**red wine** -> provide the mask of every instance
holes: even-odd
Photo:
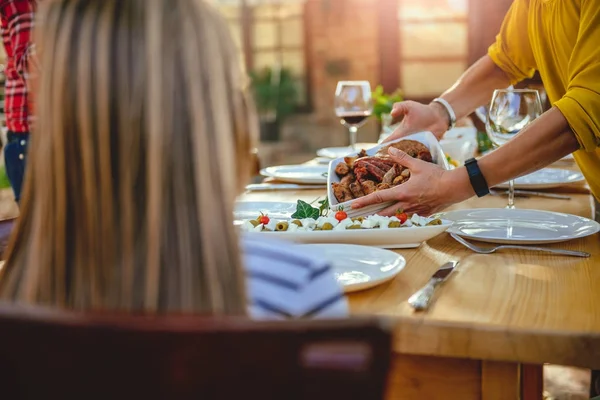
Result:
[[[363,122],[367,117],[366,115],[357,115],[351,116],[353,115],[347,115],[349,116],[345,116],[341,117],[345,124],[350,125],[357,125]]]
[[[361,112],[357,113],[340,113],[337,115],[341,120],[342,124],[349,126],[357,126],[362,124],[370,115],[370,113]]]

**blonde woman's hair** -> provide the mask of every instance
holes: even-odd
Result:
[[[244,280],[232,216],[233,200],[248,177],[250,148],[258,125],[244,92],[246,83],[237,52],[225,22],[202,0],[53,0],[40,3],[36,40],[41,69],[36,100],[37,121],[28,155],[25,187],[19,222],[10,244],[6,263],[0,275],[0,298],[81,310],[95,309],[150,312],[187,312],[243,315],[246,311]]]

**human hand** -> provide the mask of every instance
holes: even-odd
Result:
[[[403,102],[395,103],[392,110],[391,115],[394,121],[401,119],[400,125],[384,142],[392,141],[417,132],[424,131],[431,131],[439,140],[447,130],[449,123],[449,117],[445,109],[439,103],[432,103],[428,105],[412,101],[405,101]]]
[[[393,161],[410,170],[410,177],[407,182],[389,189],[378,191],[353,201],[352,208],[357,209],[370,205],[393,201],[397,202],[377,214],[391,217],[395,215],[397,210],[401,209],[410,214],[416,213],[422,216],[427,216],[440,211],[452,204],[465,200],[474,195],[468,176],[464,168],[448,171],[443,169],[435,164],[414,158],[397,149],[390,147],[389,154]]]

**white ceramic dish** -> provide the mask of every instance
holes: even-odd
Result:
[[[546,211],[518,209],[506,209],[477,209],[453,211],[439,214],[439,217],[455,222],[448,231],[469,239],[492,243],[507,244],[540,244],[561,242],[584,237],[600,232],[600,224],[589,219],[573,215]]]
[[[344,147],[332,147],[324,148],[320,149],[316,152],[317,156],[333,159],[343,157],[356,152],[349,146]],[[356,146],[360,149],[364,148],[368,148],[378,145],[375,143],[357,143]]]
[[[301,164],[299,165],[292,165],[274,166],[262,169],[260,173],[262,176],[274,178],[280,181],[285,182],[307,184],[327,184],[327,179],[328,165]]]
[[[570,171],[565,169],[553,168],[545,168],[527,175],[520,177],[515,180],[515,189],[548,189],[582,182],[586,180],[580,172]],[[507,188],[509,183],[505,183],[497,186],[499,188]]]
[[[470,158],[474,157],[476,151],[478,147],[477,136],[477,129],[474,127],[457,127],[445,133],[443,139],[439,142],[445,154],[456,160],[461,165]]]
[[[347,293],[368,289],[382,284],[392,279],[402,271],[406,265],[406,260],[400,254],[387,250],[365,246],[341,244],[312,244],[302,246],[306,251],[317,255],[331,264],[337,280]]]
[[[369,206],[355,210],[351,208],[352,201],[341,203],[338,202],[333,193],[332,184],[341,181],[335,172],[335,168],[340,162],[344,162],[343,157],[331,161],[329,165],[329,170],[327,175],[328,179],[327,183],[328,187],[328,198],[331,210],[336,210],[340,207],[351,217],[365,216],[375,214],[393,204],[393,202],[388,202]],[[366,150],[367,156],[374,156],[381,148],[400,141],[409,139],[421,142],[428,147],[432,155],[433,162],[437,164],[446,170],[450,169],[445,155],[438,141],[431,132],[421,132],[394,141],[381,144]]]
[[[393,249],[402,248],[416,248],[422,243],[446,231],[451,225],[450,221],[444,220],[441,225],[419,227],[384,229],[369,229],[317,231],[296,231],[274,232],[248,232],[244,234],[257,235],[272,235],[279,239],[288,240],[300,243],[323,243],[356,244],[376,247]]]
[[[244,220],[256,219],[260,213],[267,215],[271,218],[278,219],[289,219],[294,212],[296,211],[297,203],[289,202],[236,202],[234,209],[234,222],[239,224]]]

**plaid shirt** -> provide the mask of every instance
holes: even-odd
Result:
[[[28,93],[25,75],[29,67],[29,60],[33,52],[33,47],[31,41],[31,34],[34,22],[34,13],[36,0],[0,0],[0,27],[7,58],[4,72],[6,77],[5,90],[5,108],[6,122],[8,130],[19,133],[29,132],[29,117],[31,105],[28,98]]]

